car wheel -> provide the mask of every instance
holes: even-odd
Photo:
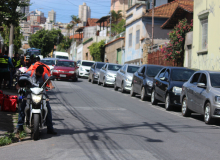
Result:
[[[170,99],[170,97],[168,93],[167,93],[165,101],[165,109],[168,110],[166,111],[171,110]]]
[[[153,90],[151,96],[151,103],[152,105],[156,105],[157,103],[157,101],[155,97],[155,90]]]
[[[116,82],[115,80],[114,86],[114,90],[117,91],[118,91],[118,88],[116,84]]]
[[[123,83],[122,81],[121,88],[121,93],[125,93],[125,89],[124,88]]]
[[[91,80],[88,76],[88,82],[92,81]]]
[[[204,120],[206,124],[210,124],[214,121],[213,120],[211,116],[211,104],[209,103],[208,102],[205,106],[204,119]]]
[[[132,83],[130,94],[131,97],[134,97],[136,95],[133,90],[133,85]]]
[[[98,78],[98,80],[97,84],[100,85],[101,85],[100,80],[100,78]]]
[[[104,76],[103,81],[103,87],[106,87],[105,78]]]
[[[182,102],[182,107],[181,112],[182,110],[182,115],[185,117],[189,117],[191,114],[191,112],[188,108],[187,103],[187,99],[185,96]]]
[[[146,100],[145,92],[145,88],[143,87],[142,86],[141,95],[141,100],[144,101]]]

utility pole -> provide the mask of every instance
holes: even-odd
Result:
[[[110,38],[111,36],[111,27],[112,15],[111,10],[110,12]]]
[[[12,58],[13,54],[14,46],[13,42],[14,36],[14,28],[13,24],[11,24],[10,29],[9,42],[9,57]]]
[[[154,39],[154,0],[152,0],[152,50],[153,52]]]

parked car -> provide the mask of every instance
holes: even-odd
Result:
[[[190,116],[192,111],[200,114],[204,115],[204,121],[206,124],[210,124],[214,118],[220,118],[220,72],[208,71],[198,71],[194,73],[194,75],[185,83],[184,83],[181,94],[182,111],[182,115],[185,116]]]
[[[185,68],[183,67],[165,67],[155,76],[153,84],[153,88],[151,98],[151,102],[153,105],[157,103],[158,101],[165,102],[165,108],[166,110],[170,110],[171,109],[173,105],[181,105],[180,102],[180,95],[182,90],[182,86],[191,76],[195,71],[194,69]]]
[[[100,70],[100,72],[98,80],[98,84],[99,86],[102,82],[103,83],[103,87],[105,87],[107,85],[114,85],[116,74],[118,70],[123,66],[121,65],[110,63],[106,63]]]
[[[89,76],[89,72],[91,67],[95,62],[93,61],[81,60],[77,65],[79,68],[78,72],[80,73],[78,73],[79,77],[88,77]]]
[[[56,76],[56,79],[69,80],[69,79],[75,81],[79,80],[78,79],[78,75],[77,72],[78,68],[75,61],[69,60],[58,60],[56,65],[53,70],[52,73],[53,76]]]
[[[124,93],[125,91],[129,91],[131,90],[131,86],[133,75],[139,68],[139,66],[135,65],[134,65],[127,64],[123,65],[121,69],[117,71],[117,72],[114,85],[114,90],[118,90],[118,88],[121,88],[121,92]]]
[[[59,59],[60,58],[45,58],[39,61],[49,66],[51,71],[52,70],[53,70],[54,67]]]
[[[142,101],[146,100],[146,98],[151,96],[151,94],[153,83],[153,79],[157,74],[163,67],[158,65],[150,65],[146,64],[148,65],[142,65],[137,72],[134,73],[132,83],[130,95],[133,96],[135,96],[135,94],[139,94],[141,95],[141,99]]]
[[[95,62],[92,66],[89,72],[88,82],[89,81],[90,82],[91,81],[93,83],[98,81],[99,74],[100,70],[105,64],[104,62]]]

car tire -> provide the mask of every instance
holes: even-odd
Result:
[[[116,82],[115,80],[114,86],[114,90],[117,91],[118,91],[118,88],[116,84]]]
[[[156,105],[158,102],[155,97],[155,90],[152,90],[151,99],[151,103],[152,105]]]
[[[123,83],[125,82],[122,82],[121,85],[121,93],[125,93],[125,88],[124,90]]]
[[[187,99],[185,96],[182,102],[182,106],[181,110],[182,114],[184,117],[188,117],[191,116],[191,112],[188,108],[187,103]]]
[[[212,124],[213,122],[213,118],[211,116],[211,105],[208,101],[208,103],[206,103],[204,113],[204,122],[207,124]]]
[[[130,94],[131,97],[133,97],[137,94],[133,91],[133,85],[132,83]]]
[[[100,80],[100,78],[98,78],[98,80],[97,84],[100,85],[101,85]]]
[[[171,110],[172,106],[170,104],[170,97],[168,93],[166,94],[165,103],[165,108],[167,111]]]
[[[105,78],[104,76],[103,81],[103,87],[106,87]]]
[[[141,95],[141,100],[144,101],[146,100],[145,92],[145,88],[143,87],[142,86]]]

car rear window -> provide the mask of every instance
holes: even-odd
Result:
[[[159,66],[149,66],[147,67],[147,71],[146,75],[149,77],[155,77],[158,73],[163,67]]]
[[[56,66],[69,67],[75,67],[75,66],[74,62],[66,61],[58,61],[56,65]]]
[[[220,88],[220,74],[218,73],[210,73],[210,76],[211,86],[215,88]]]
[[[55,65],[55,60],[41,60],[41,62],[47,65]]]
[[[97,64],[96,68],[100,69],[106,64],[104,63],[97,63]]]
[[[121,67],[121,65],[109,65],[108,68],[108,70],[114,71],[118,71]]]
[[[94,63],[95,62],[82,62],[82,66],[87,66],[91,67]]]
[[[172,69],[171,74],[171,80],[176,81],[187,81],[192,75],[195,71],[194,70],[184,69]]]
[[[127,71],[129,73],[134,73],[140,68],[137,66],[128,66]]]

